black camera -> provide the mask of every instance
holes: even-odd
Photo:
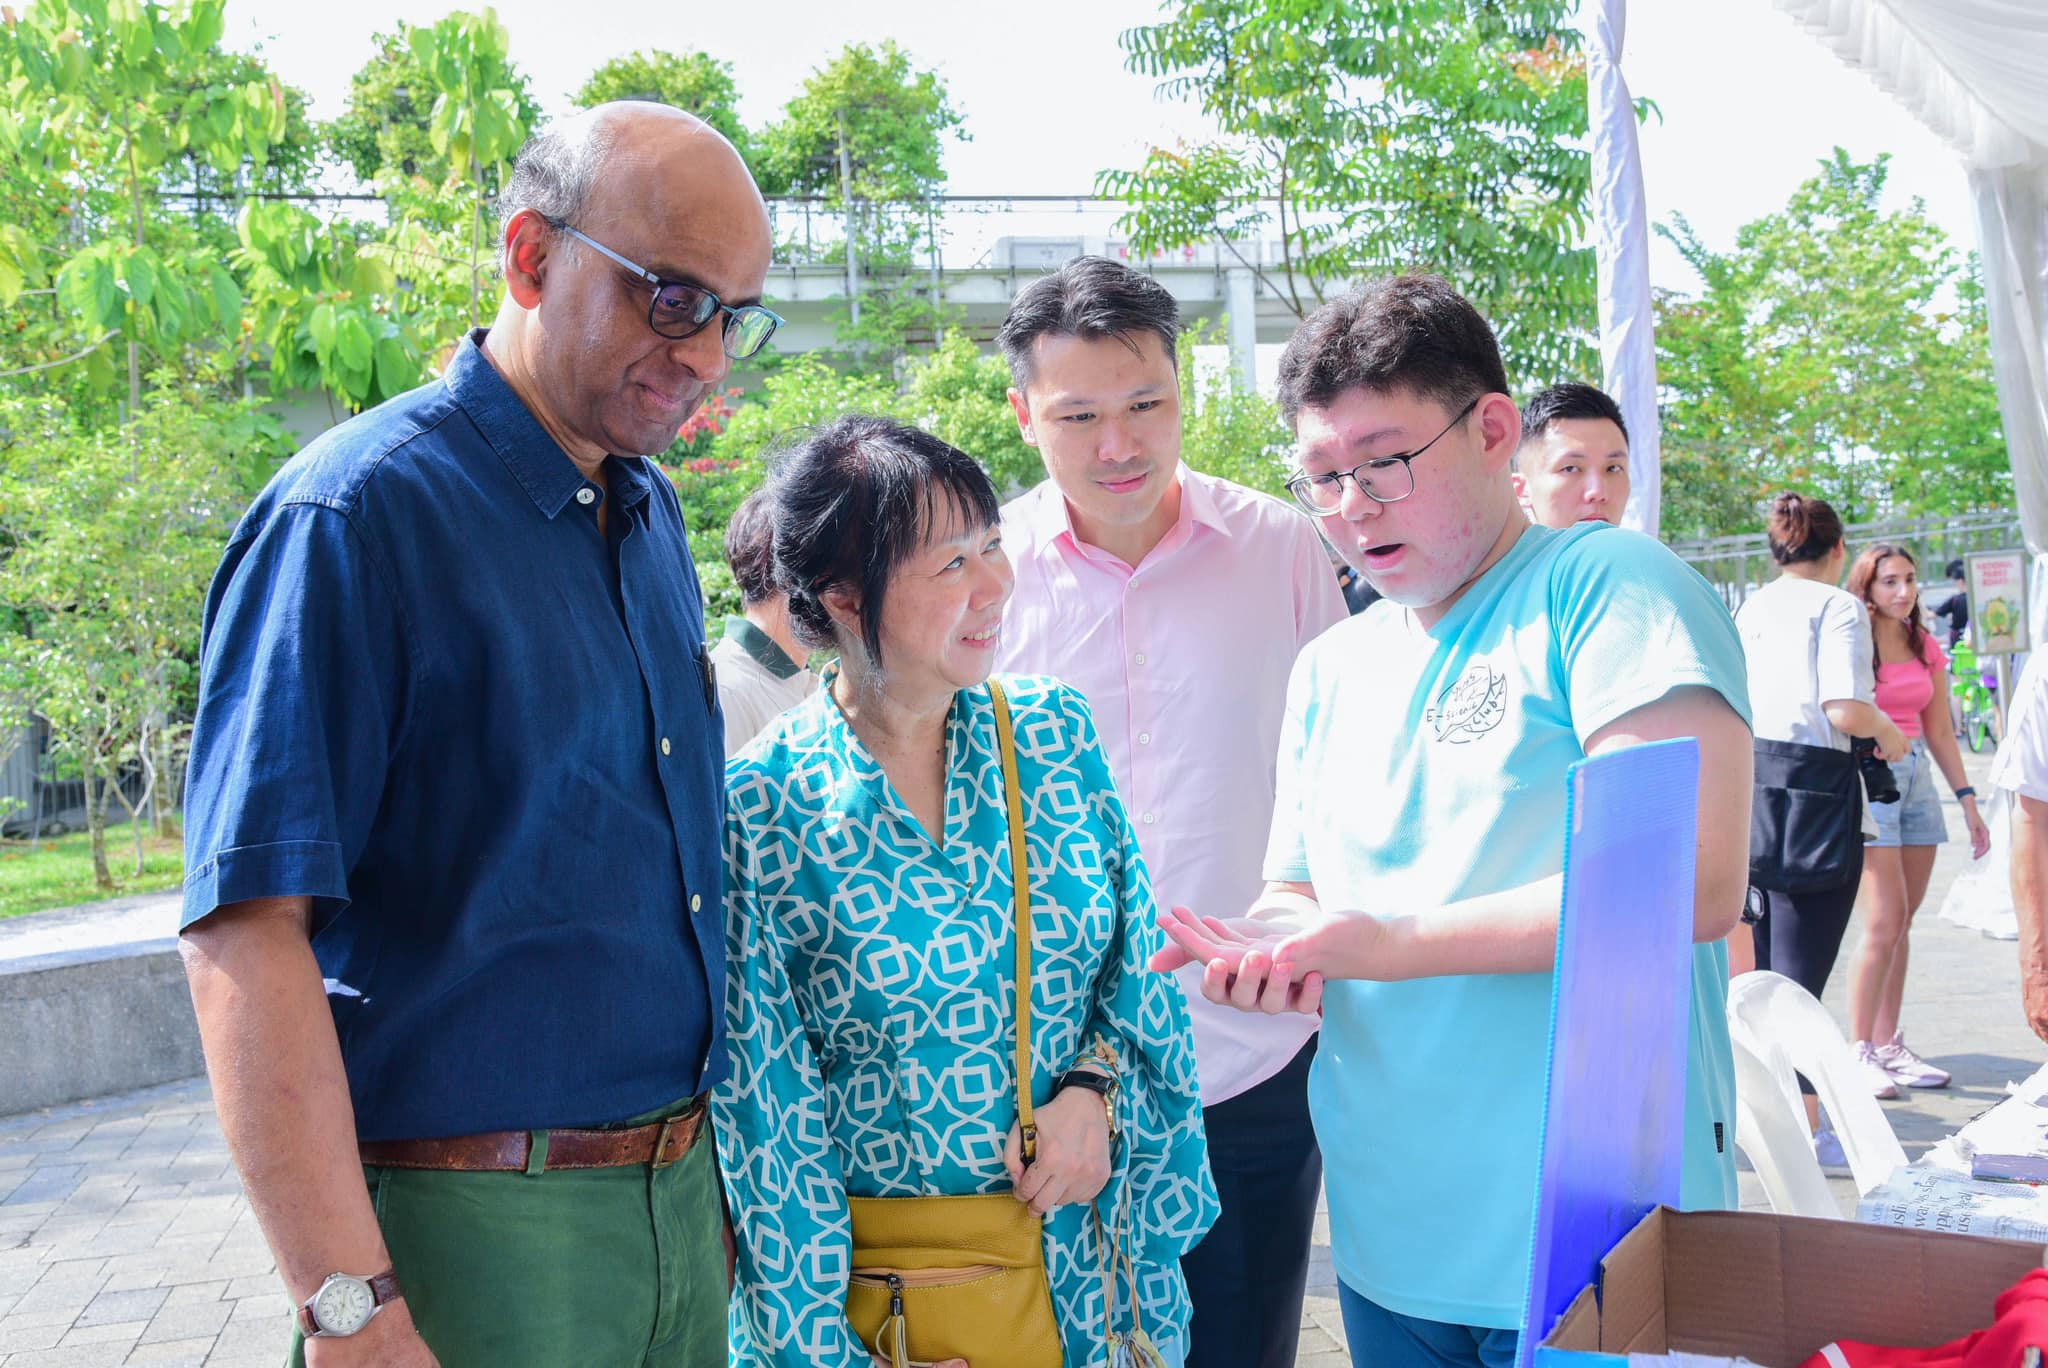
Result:
[[[1875,740],[1870,738],[1852,738],[1852,747],[1868,800],[1875,804],[1889,804],[1899,802],[1901,797],[1890,764],[1878,757]]]

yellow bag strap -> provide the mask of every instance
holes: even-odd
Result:
[[[1035,1160],[1036,1134],[1031,1094],[1030,1015],[1031,936],[1030,895],[1020,785],[1017,772],[1013,730],[1006,694],[992,678],[987,682],[994,710],[1004,782],[1014,892],[1016,957],[1016,1074],[1018,1082],[1019,1118],[1023,1160],[1027,1165]]]

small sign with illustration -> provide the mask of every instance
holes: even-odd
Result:
[[[1972,643],[1978,655],[2006,654],[2030,650],[2028,637],[2027,586],[2028,556],[2024,550],[1971,553],[1966,557],[1968,577]]]

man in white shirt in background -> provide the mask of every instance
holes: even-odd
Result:
[[[1014,379],[1009,395],[1025,441],[1039,450],[1050,478],[1004,508],[1002,535],[1017,578],[998,641],[996,669],[1061,677],[1088,698],[1161,907],[1181,904],[1216,917],[1239,916],[1264,887],[1260,867],[1275,800],[1275,762],[1288,681],[1299,648],[1347,615],[1325,547],[1310,520],[1279,500],[1182,466],[1176,299],[1151,277],[1101,257],[1080,257],[1023,290],[998,335]],[[1186,974],[1210,1161],[1222,1209],[1217,1225],[1181,1262],[1193,1308],[1187,1368],[1292,1368],[1322,1167],[1306,1100],[1315,1021],[1249,1017],[1201,998],[1199,967]]]
[[[710,652],[724,721],[725,754],[731,758],[782,712],[800,702],[817,687],[817,677],[803,666],[808,653],[796,640],[790,626],[786,594],[775,585],[772,570],[772,523],[765,491],[757,490],[740,505],[728,524],[725,541],[726,558],[743,597],[742,616],[727,618],[723,637]]]

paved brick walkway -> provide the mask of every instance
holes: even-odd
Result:
[[[267,1250],[234,1178],[202,1079],[0,1122],[0,1368],[107,1368],[127,1364],[179,1365],[188,1368],[278,1368],[289,1337],[288,1309]],[[1999,1099],[2005,1082],[2026,1077],[2048,1054],[2019,1017],[2015,947],[1942,924],[1933,916],[1968,852],[1953,843],[1941,852],[1922,920],[1916,929],[1905,1019],[1916,1047],[1957,1073],[1951,1090],[1913,1093],[1885,1108],[1910,1157]],[[1329,1259],[1327,1220],[1319,1218],[1298,1368],[1348,1368]],[[1826,1000],[1839,1021],[1845,1019],[1846,964],[1858,934],[1853,930]],[[1972,780],[1983,785],[1989,757],[1966,757]],[[1756,1182],[1744,1173],[1745,1206],[1762,1207]],[[1847,1179],[1831,1184],[1848,1209],[1855,1198]],[[1949,803],[1950,830],[1960,835],[1962,823]]]
[[[203,1078],[124,1096],[0,1121],[0,1368],[106,1368],[133,1363],[187,1368],[278,1368],[289,1341],[288,1305],[274,1277],[274,1264],[232,1172]],[[1328,1259],[1326,1219],[1320,1217],[1298,1368],[1348,1368]]]
[[[273,1275],[273,1261],[239,1190],[203,1079],[50,1112],[0,1120],[0,1364],[7,1368],[100,1368],[126,1364],[176,1365],[180,1368],[277,1368],[290,1332],[285,1299]]]

